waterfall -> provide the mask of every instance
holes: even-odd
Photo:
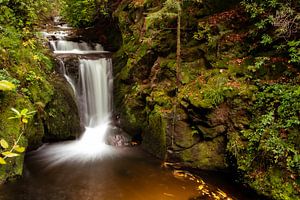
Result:
[[[52,46],[55,46],[55,51],[73,51],[77,50],[82,51],[94,51],[92,50],[99,51],[103,51],[103,47],[99,44],[91,44],[84,42],[78,42],[63,40],[59,40],[55,41],[52,41]]]
[[[43,160],[53,165],[68,161],[76,161],[85,162],[96,159],[105,155],[109,154],[113,151],[111,147],[105,144],[105,137],[106,133],[110,127],[110,120],[112,105],[112,63],[110,58],[95,58],[95,54],[105,52],[100,44],[89,44],[85,42],[75,42],[65,40],[64,34],[60,31],[56,40],[49,41],[51,47],[54,53],[58,55],[63,53],[78,58],[78,64],[77,68],[78,72],[78,78],[76,79],[69,74],[63,59],[59,59],[62,73],[72,88],[77,99],[77,102],[82,123],[85,127],[85,131],[78,140],[52,145],[46,145],[39,150]],[[85,55],[92,53],[94,57],[90,58]],[[55,33],[50,33],[52,40]],[[80,57],[85,54],[84,58]]]
[[[101,124],[108,122],[110,117],[111,106],[112,70],[112,63],[110,58],[98,58],[84,59],[78,58],[79,62],[78,69],[79,78],[77,84],[75,81],[67,72],[64,61],[59,58],[62,73],[74,91],[77,98],[80,113],[83,124],[87,127],[96,127]],[[55,54],[66,53],[72,55],[83,55],[87,53],[102,52],[104,51],[102,45],[93,43],[90,44],[82,41],[78,42],[64,40],[60,35],[58,40],[49,42]]]
[[[96,60],[80,59],[80,64],[79,68],[80,72],[81,93],[81,97],[80,99],[82,107],[81,109],[84,114],[83,119],[86,126],[90,127],[94,127],[100,124],[109,120],[111,108],[111,91],[110,87],[111,77],[111,62],[107,61],[108,59],[103,58]]]

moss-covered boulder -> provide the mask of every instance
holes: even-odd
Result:
[[[185,165],[190,167],[195,168],[206,170],[224,170],[227,166],[225,160],[225,150],[226,142],[224,136],[219,136],[221,137],[217,137],[210,141],[205,141],[198,143],[191,147],[181,152],[180,155]]]
[[[50,80],[54,87],[54,96],[55,98],[46,105],[44,109],[43,116],[45,133],[44,137],[44,141],[57,141],[77,138],[81,132],[81,127],[79,115],[74,92],[68,83],[62,78],[63,77],[58,76]]]
[[[168,125],[168,121],[167,114],[158,106],[149,114],[147,127],[142,135],[143,139],[142,147],[154,155],[162,159],[164,159],[166,154],[167,146]]]

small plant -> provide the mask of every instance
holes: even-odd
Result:
[[[9,158],[16,157],[18,156],[25,151],[25,147],[23,147],[18,144],[20,140],[24,133],[26,124],[28,123],[28,119],[32,118],[34,114],[37,111],[30,111],[27,109],[23,109],[20,111],[16,110],[15,108],[11,108],[11,109],[14,113],[14,116],[7,118],[10,119],[19,119],[20,133],[17,139],[17,141],[16,139],[12,145],[10,145],[5,139],[1,139],[0,142],[1,149],[0,154],[1,152],[0,159],[0,164],[2,165],[6,164],[6,159]]]
[[[288,48],[290,59],[291,57],[290,62],[293,63],[300,63],[300,40],[292,40],[294,41],[290,41],[288,42],[289,50]]]
[[[15,89],[16,86],[12,83],[8,81],[4,80],[1,80],[0,83],[0,91],[9,91]]]
[[[243,0],[241,4],[249,15],[254,24],[252,31],[253,39],[258,38],[260,45],[257,45],[257,47],[267,49],[270,51],[274,50],[277,54],[284,55],[288,55],[290,64],[291,63],[299,64],[300,60],[299,46],[300,46],[299,38],[300,26],[299,28],[300,16],[298,10],[299,1],[293,0],[288,1],[280,0],[270,0],[266,1],[256,0]]]
[[[291,85],[273,84],[275,85],[264,86],[262,91],[256,94],[256,101],[252,108],[253,115],[253,119],[249,129],[242,131],[243,138],[248,140],[246,153],[250,159],[241,162],[239,168],[242,169],[246,169],[253,166],[253,162],[260,162],[260,164],[269,165],[276,165],[289,170],[294,173],[300,173],[300,168],[299,149],[296,141],[299,140],[298,134],[300,123],[299,113],[300,107],[299,101],[300,93],[300,87]]]

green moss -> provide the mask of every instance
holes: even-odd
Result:
[[[144,134],[143,135],[143,142],[142,144],[145,149],[154,155],[162,159],[164,159],[166,153],[167,147],[166,141],[167,129],[167,123],[168,125],[167,119],[164,113],[162,108],[158,106],[155,106],[154,110],[149,114],[148,120],[148,124]]]
[[[196,79],[199,75],[204,66],[203,67],[204,63],[203,60],[196,60],[196,61],[189,63],[183,63],[181,66],[181,78],[182,76],[181,82],[184,84],[190,83],[192,81]]]
[[[136,93],[132,94],[128,93],[125,97],[125,98],[120,99],[120,104],[122,105],[122,109],[118,108],[116,109],[119,113],[121,121],[121,125],[123,129],[127,131],[130,135],[140,134],[143,129],[145,129],[146,123],[145,108],[143,104],[139,98],[134,94]]]
[[[172,98],[171,98],[167,95],[167,91],[161,90],[155,90],[151,92],[150,96],[146,99],[149,104],[153,104],[154,105],[156,104],[162,107],[167,109],[171,109],[172,107]]]
[[[8,118],[15,115],[10,109],[12,107],[20,110],[26,107],[30,110],[32,110],[32,105],[28,99],[22,97],[22,96],[15,93],[7,93],[1,98],[0,105],[0,137],[6,140],[10,145],[14,144],[14,141],[19,137],[20,133],[20,125],[18,120],[9,120]],[[0,170],[0,184],[7,180],[22,175],[24,155],[20,156],[15,158],[7,158],[7,165],[1,165]],[[26,132],[23,137],[21,137],[19,144],[20,146],[27,147],[27,138],[29,134]],[[32,121],[30,121],[29,125],[32,124]]]
[[[117,75],[119,79],[124,80],[130,79],[131,75],[132,77],[133,70],[137,67],[138,63],[142,63],[145,62],[145,58],[147,61],[149,50],[149,46],[148,46],[145,44],[138,45],[133,42],[131,42],[122,47],[122,52],[124,52],[128,57],[126,65],[124,65]]]
[[[271,196],[276,200],[293,200],[300,199],[299,197],[300,193],[295,190],[295,182],[291,178],[287,177],[285,173],[280,169],[271,167],[264,173],[263,173],[254,179],[248,182],[251,186],[261,193],[267,196]]]
[[[47,81],[43,79],[42,79],[37,82],[32,83],[28,88],[29,91],[31,95],[30,96],[33,102],[42,102],[45,104],[46,104],[52,99],[53,91],[53,86]]]
[[[180,97],[184,99],[187,99],[193,106],[201,108],[210,109],[215,107],[224,102],[226,97],[230,97],[234,89],[231,87],[226,85],[226,84],[229,80],[226,74],[219,73],[210,75],[206,78],[207,80],[208,81],[201,79],[196,80],[185,86],[180,90]]]
[[[185,164],[191,167],[196,168],[209,170],[213,170],[222,169],[226,168],[225,159],[225,153],[224,151],[225,141],[224,137],[221,136],[216,138],[211,141],[203,142],[201,142],[190,148],[185,150],[180,153],[183,161]]]
[[[60,140],[73,139],[80,135],[81,129],[79,116],[77,107],[75,97],[71,88],[67,85],[63,79],[59,77],[55,77],[51,82],[54,87],[54,93],[55,99],[48,103],[44,109],[43,107],[43,114],[42,118],[45,122],[44,123],[45,129],[45,134],[44,139],[49,141],[54,140]]]

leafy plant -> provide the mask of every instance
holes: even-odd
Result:
[[[16,157],[18,156],[25,151],[25,147],[19,146],[18,144],[20,140],[23,135],[25,130],[25,126],[28,122],[28,119],[32,118],[34,114],[37,111],[30,111],[27,109],[23,109],[20,111],[16,110],[15,108],[11,108],[14,114],[14,116],[7,118],[10,119],[18,119],[20,123],[20,133],[18,137],[11,146],[5,139],[1,139],[0,142],[1,149],[0,152],[1,153],[0,160],[0,164],[6,164],[6,159],[9,158]]]
[[[1,80],[0,83],[0,91],[9,91],[15,89],[15,85],[14,84],[10,82],[5,80]]]
[[[255,26],[251,31],[253,38],[259,38],[259,43],[270,51],[275,50],[278,55],[288,55],[290,59],[290,63],[299,63],[300,58],[299,47],[299,37],[300,29],[299,25],[300,21],[299,6],[299,1],[293,0],[288,1],[284,0],[269,0],[265,1],[257,0],[245,0],[240,3],[249,14],[251,19]],[[260,47],[260,44],[255,47]]]
[[[13,84],[17,87],[20,83],[20,81],[12,77],[8,71],[4,69],[0,69],[0,81],[4,80],[7,81],[11,82]]]
[[[36,113],[36,111],[30,111],[27,109],[23,109],[20,111],[16,110],[15,108],[11,108],[12,112],[13,111],[15,115],[7,119],[19,119],[21,124],[24,125],[28,123],[28,119],[32,118],[34,113]]]
[[[290,62],[294,63],[298,63],[299,65],[300,61],[300,40],[292,40],[294,41],[289,41],[288,44],[289,49],[288,49],[290,56]]]
[[[60,0],[61,7],[62,7],[61,11],[61,15],[73,26],[78,27],[84,27],[91,26],[96,20],[100,16],[104,16],[104,17],[108,15],[110,11],[109,5],[109,0]]]
[[[300,97],[300,87],[291,85],[273,84],[275,85],[265,86],[263,90],[256,95],[257,99],[253,107],[252,111],[254,114],[250,129],[242,131],[242,136],[248,140],[247,147],[244,151],[249,158],[240,163],[240,169],[248,170],[247,168],[252,167],[255,162],[257,167],[257,165],[277,165],[283,168],[286,168],[295,173],[300,173],[300,162],[299,158],[300,150],[296,141],[299,141],[298,132],[300,128],[300,115],[299,117],[300,107],[299,99]]]

